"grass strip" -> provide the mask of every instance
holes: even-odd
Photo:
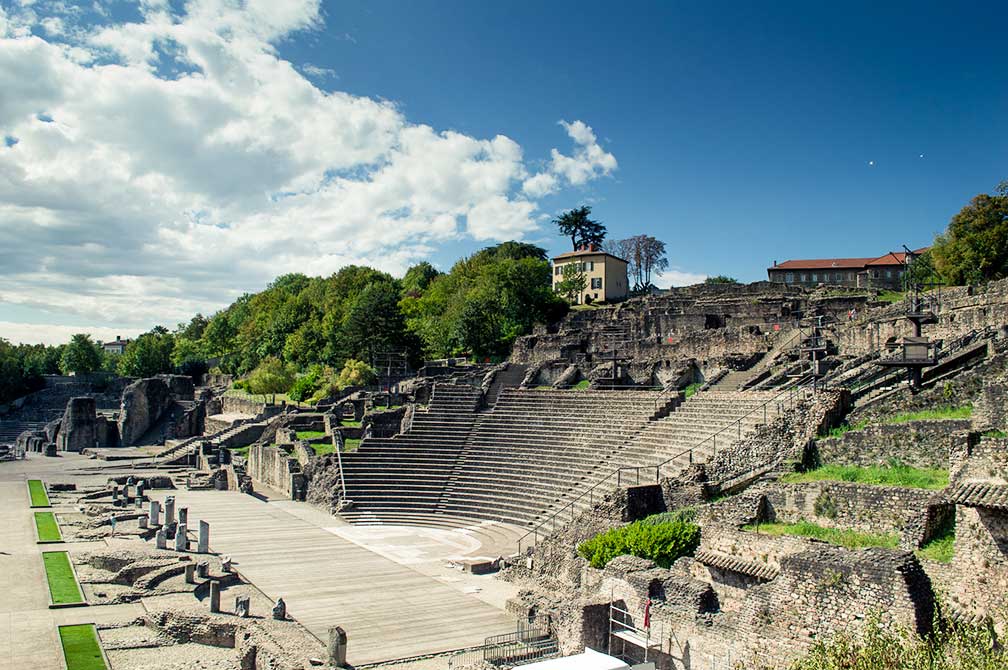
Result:
[[[326,433],[323,431],[297,431],[296,435],[299,440],[309,440],[326,437]]]
[[[793,536],[813,538],[850,549],[857,549],[869,547],[875,547],[898,548],[899,538],[897,534],[876,534],[844,529],[827,528],[805,521],[794,523],[777,523],[751,524],[744,526],[744,530],[775,536]]]
[[[84,600],[82,592],[74,574],[67,551],[55,551],[53,552],[43,552],[42,556],[53,604],[60,605],[79,603]]]
[[[29,494],[30,492],[31,507],[50,507],[51,505],[44,485],[42,481],[37,479],[30,479],[28,482]]]
[[[803,483],[821,481],[849,482],[877,486],[891,486],[920,489],[941,490],[948,486],[949,476],[947,470],[937,469],[925,469],[902,465],[861,467],[829,464],[806,472],[786,474],[780,480],[789,483]]]
[[[52,512],[34,512],[34,518],[39,542],[45,543],[50,542],[61,542],[63,539],[58,525]]]
[[[972,416],[972,405],[966,405],[957,407],[953,406],[891,415],[875,423],[882,424],[900,424],[915,421],[928,420],[967,419]],[[850,424],[844,423],[818,436],[823,437],[838,438],[849,432],[862,430],[870,424],[867,419]]]
[[[68,670],[107,670],[97,633],[93,624],[61,625],[59,631],[62,647]]]
[[[353,438],[344,438],[344,452],[352,452],[357,450],[361,442],[361,439]]]

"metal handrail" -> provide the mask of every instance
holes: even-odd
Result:
[[[733,427],[729,425],[713,433],[695,445],[655,465],[630,467],[621,466],[583,492],[528,531],[517,540],[517,554],[521,555],[521,548],[526,537],[533,536],[533,546],[538,543],[539,530],[551,523],[555,532],[557,518],[569,508],[572,521],[575,514],[575,505],[587,496],[589,497],[589,507],[594,503],[594,491],[613,478],[617,479],[616,488],[622,487],[622,471],[635,471],[635,486],[640,484],[640,470],[654,468],[656,483],[660,481],[661,468],[685,455],[689,455],[691,465],[693,461],[693,450],[712,440],[713,448],[712,458],[717,452],[716,436]],[[785,389],[756,408],[736,420],[738,439],[741,439],[741,421],[762,409],[766,423],[766,408],[784,395],[789,395],[793,408],[794,394],[808,384],[807,377]]]

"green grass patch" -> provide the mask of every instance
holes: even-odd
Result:
[[[650,517],[600,534],[578,545],[577,552],[595,568],[603,568],[614,558],[621,555],[632,555],[652,560],[661,567],[668,568],[677,558],[692,554],[700,543],[700,527],[688,521],[680,512],[680,516],[655,515],[661,518]]]
[[[43,552],[42,556],[53,604],[59,605],[64,604],[78,603],[84,600],[82,592],[72,569],[68,553],[64,551],[56,551],[52,552]]]
[[[853,424],[844,423],[827,431],[824,433],[820,433],[819,437],[839,438],[848,432],[863,430],[868,424],[867,419]]]
[[[942,563],[950,563],[954,555],[954,532],[949,535],[943,535],[932,540],[916,552],[918,557]]]
[[[973,409],[971,405],[965,405],[957,407],[952,406],[928,410],[897,414],[886,418],[883,423],[892,424],[896,424],[922,420],[967,419],[971,417]]]
[[[27,484],[30,493],[31,507],[50,507],[51,505],[44,485],[42,481],[37,479],[30,479]]]
[[[947,470],[917,468],[900,464],[864,467],[836,465],[830,464],[806,472],[786,474],[780,481],[791,483],[800,483],[822,481],[850,482],[872,485],[938,490],[948,487],[949,476]]]
[[[583,390],[588,389],[591,383],[590,380],[581,380],[571,387],[572,390]]]
[[[1008,438],[1008,432],[1003,431],[999,430],[990,430],[983,433],[983,437],[995,438],[1000,439]]]
[[[68,670],[107,670],[97,634],[93,624],[80,624],[60,626],[59,631],[62,646]]]
[[[882,302],[893,303],[901,302],[905,297],[905,293],[903,292],[889,290],[885,290],[880,293],[877,299]]]
[[[744,530],[775,536],[793,536],[813,538],[851,549],[857,549],[869,547],[876,547],[897,548],[899,543],[899,536],[895,534],[879,534],[867,533],[851,530],[827,528],[805,521],[794,523],[778,523],[752,524],[744,526]]]
[[[52,512],[35,512],[34,516],[39,542],[61,542],[63,539],[58,525]]]
[[[309,440],[321,438],[328,436],[324,431],[296,431],[296,435],[299,440]]]
[[[361,421],[351,420],[341,420],[340,425],[346,427],[354,427],[359,428],[361,425]]]
[[[228,447],[228,450],[231,452],[232,456],[240,456],[247,459],[251,445],[247,445],[242,447]]]
[[[314,451],[316,456],[322,456],[328,454],[334,453],[334,447],[331,441],[326,443],[320,443],[312,444],[311,447]]]
[[[356,451],[359,447],[362,439],[354,438],[344,438],[344,452],[351,452]]]
[[[692,396],[699,391],[703,384],[698,382],[688,385],[684,390],[684,397],[688,398]]]

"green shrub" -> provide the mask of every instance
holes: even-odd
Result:
[[[704,384],[698,382],[688,385],[684,390],[684,397],[689,398],[695,394],[702,386]]]
[[[858,630],[846,630],[826,640],[816,642],[806,655],[789,666],[792,670],[1002,670],[1008,666],[1008,651],[996,641],[992,630],[983,625],[952,624],[937,626],[934,633],[925,638],[898,626],[885,626],[875,614]]]
[[[610,560],[621,555],[632,555],[651,560],[662,567],[668,568],[676,560],[682,556],[691,555],[700,543],[700,530],[697,525],[683,520],[679,518],[671,521],[653,520],[646,519],[604,532],[578,545],[578,553],[596,568],[604,568]]]
[[[315,394],[326,381],[325,372],[324,368],[320,365],[313,365],[305,374],[298,377],[288,393],[288,397],[297,402],[302,402],[307,400]]]

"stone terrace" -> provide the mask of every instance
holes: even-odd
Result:
[[[599,483],[607,490],[616,486],[616,480],[607,481],[618,467],[653,466],[680,454],[673,467],[689,465],[689,456],[682,453],[693,447],[693,462],[704,461],[717,448],[726,447],[777,415],[772,393],[746,392],[706,392],[694,396],[669,414],[679,397],[651,391],[580,391],[503,389],[492,411],[478,412],[479,395],[477,389],[437,385],[429,411],[416,413],[411,430],[394,438],[365,440],[358,452],[343,456],[348,497],[355,506],[341,515],[355,523],[390,522],[425,525],[453,523],[458,518],[490,520],[517,525],[534,525]],[[589,500],[574,502],[577,509],[588,506]],[[717,442],[708,439],[718,432]]]

